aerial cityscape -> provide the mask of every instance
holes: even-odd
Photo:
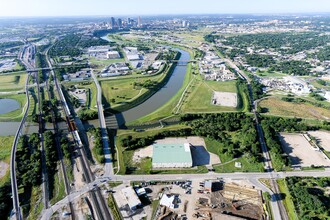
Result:
[[[330,219],[330,3],[324,0],[261,1],[255,0],[212,1],[184,0],[176,3],[168,1],[129,1],[115,4],[105,0],[95,1],[14,0],[3,4],[0,16],[0,220],[122,220],[323,220]]]

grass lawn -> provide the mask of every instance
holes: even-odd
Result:
[[[29,214],[27,218],[27,220],[33,220],[38,219],[39,215],[40,215],[44,205],[41,196],[42,198],[42,193],[41,184],[40,186],[32,188],[32,192],[30,206],[31,207],[30,210]]]
[[[109,59],[103,60],[97,59],[93,57],[89,59],[89,61],[92,67],[97,70],[101,70],[105,67],[108,66],[113,63],[124,62],[125,62],[125,59],[124,58],[116,59]]]
[[[289,116],[302,118],[313,119],[320,119],[324,120],[326,118],[330,118],[330,110],[328,110],[324,108],[313,106],[312,104],[306,103],[294,103],[283,101],[278,98],[268,98],[259,102],[259,107],[264,108],[268,111],[265,114],[281,116]]]
[[[57,171],[59,172],[55,173],[54,180],[55,178],[54,185],[54,191],[53,193],[54,197],[50,199],[50,204],[52,204],[52,205],[64,198],[66,194],[65,191],[65,187],[64,182],[62,178],[62,174],[60,172],[62,171]]]
[[[120,213],[119,209],[112,194],[113,193],[110,193],[108,199],[108,205],[111,210],[112,215],[114,220],[121,220],[122,218],[121,214]]]
[[[278,179],[277,182],[280,190],[285,196],[284,195],[285,199],[284,197],[283,203],[286,209],[288,216],[290,220],[297,220],[298,218],[296,213],[294,204],[292,200],[291,201],[291,196],[289,192],[288,188],[286,184],[285,179]]]
[[[237,93],[236,86],[236,81],[219,82],[215,81],[206,81],[198,80],[194,86],[189,96],[186,100],[182,107],[182,111],[186,113],[190,113],[211,112],[232,111],[236,111],[236,108],[232,107],[229,107],[214,105],[211,102],[213,94],[213,91],[230,92]]]
[[[14,99],[19,102],[20,106],[20,108],[16,110],[3,114],[0,115],[0,121],[6,121],[10,120],[17,121],[21,120],[21,119],[23,115],[23,107],[25,106],[26,102],[26,95],[24,94],[17,94],[13,95],[0,95],[0,98]]]
[[[0,161],[3,161],[9,164],[10,162],[10,158],[12,146],[14,140],[14,136],[0,136]]]
[[[0,91],[16,91],[21,90],[24,88],[27,76],[27,74],[25,73],[16,73],[18,74],[13,73],[13,74],[4,75],[0,75]]]

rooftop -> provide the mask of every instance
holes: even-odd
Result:
[[[192,163],[192,158],[190,149],[190,145],[189,143],[186,143],[182,144],[154,144],[153,147],[153,155],[152,160],[153,158],[153,163]]]

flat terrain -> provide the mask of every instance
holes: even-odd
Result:
[[[310,104],[302,104],[294,103],[283,101],[277,98],[268,98],[259,102],[259,106],[267,111],[265,114],[268,114],[282,116],[291,116],[303,118],[318,119],[325,120],[330,119],[330,110],[328,110],[324,108],[314,106]]]
[[[305,137],[301,134],[286,134],[282,133],[280,136],[280,139],[285,153],[288,154],[291,160],[293,167],[310,167],[311,165],[318,166],[330,166],[330,160],[326,158],[324,154],[322,152],[315,150],[314,149]]]
[[[211,112],[232,111],[236,111],[236,107],[230,106],[224,106],[216,105],[212,104],[213,93],[216,91],[218,92],[237,93],[236,86],[236,81],[217,82],[215,81],[205,81],[199,80],[201,81],[197,81],[185,102],[182,107],[182,112]]]
[[[22,74],[14,74],[4,75],[0,75],[0,91],[3,92],[9,91],[22,90],[24,87],[27,75],[26,73]]]
[[[231,107],[237,107],[237,95],[236,93],[224,92],[219,92],[215,91],[213,94],[212,101],[216,105]]]
[[[322,147],[327,151],[330,151],[330,132],[326,131],[309,131],[308,134],[316,138],[317,141],[321,146]]]

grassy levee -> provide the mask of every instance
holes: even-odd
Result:
[[[277,182],[281,193],[285,194],[284,195],[283,203],[287,212],[288,216],[290,220],[298,220],[298,217],[296,213],[294,204],[292,200],[291,201],[291,196],[288,188],[286,184],[285,179],[278,179]]]
[[[237,92],[237,98],[238,102],[237,103],[237,108],[235,108],[239,111],[245,112],[249,112],[249,107],[250,103],[249,102],[248,94],[245,93],[242,88],[237,85],[239,84],[236,84]]]
[[[127,123],[127,126],[138,125],[143,124],[147,122],[154,122],[169,116],[171,116],[175,107],[179,101],[185,89],[193,77],[191,73],[191,63],[188,64],[188,65],[186,74],[184,79],[183,84],[179,91],[167,102],[161,107],[152,113],[149,114],[131,122]]]

